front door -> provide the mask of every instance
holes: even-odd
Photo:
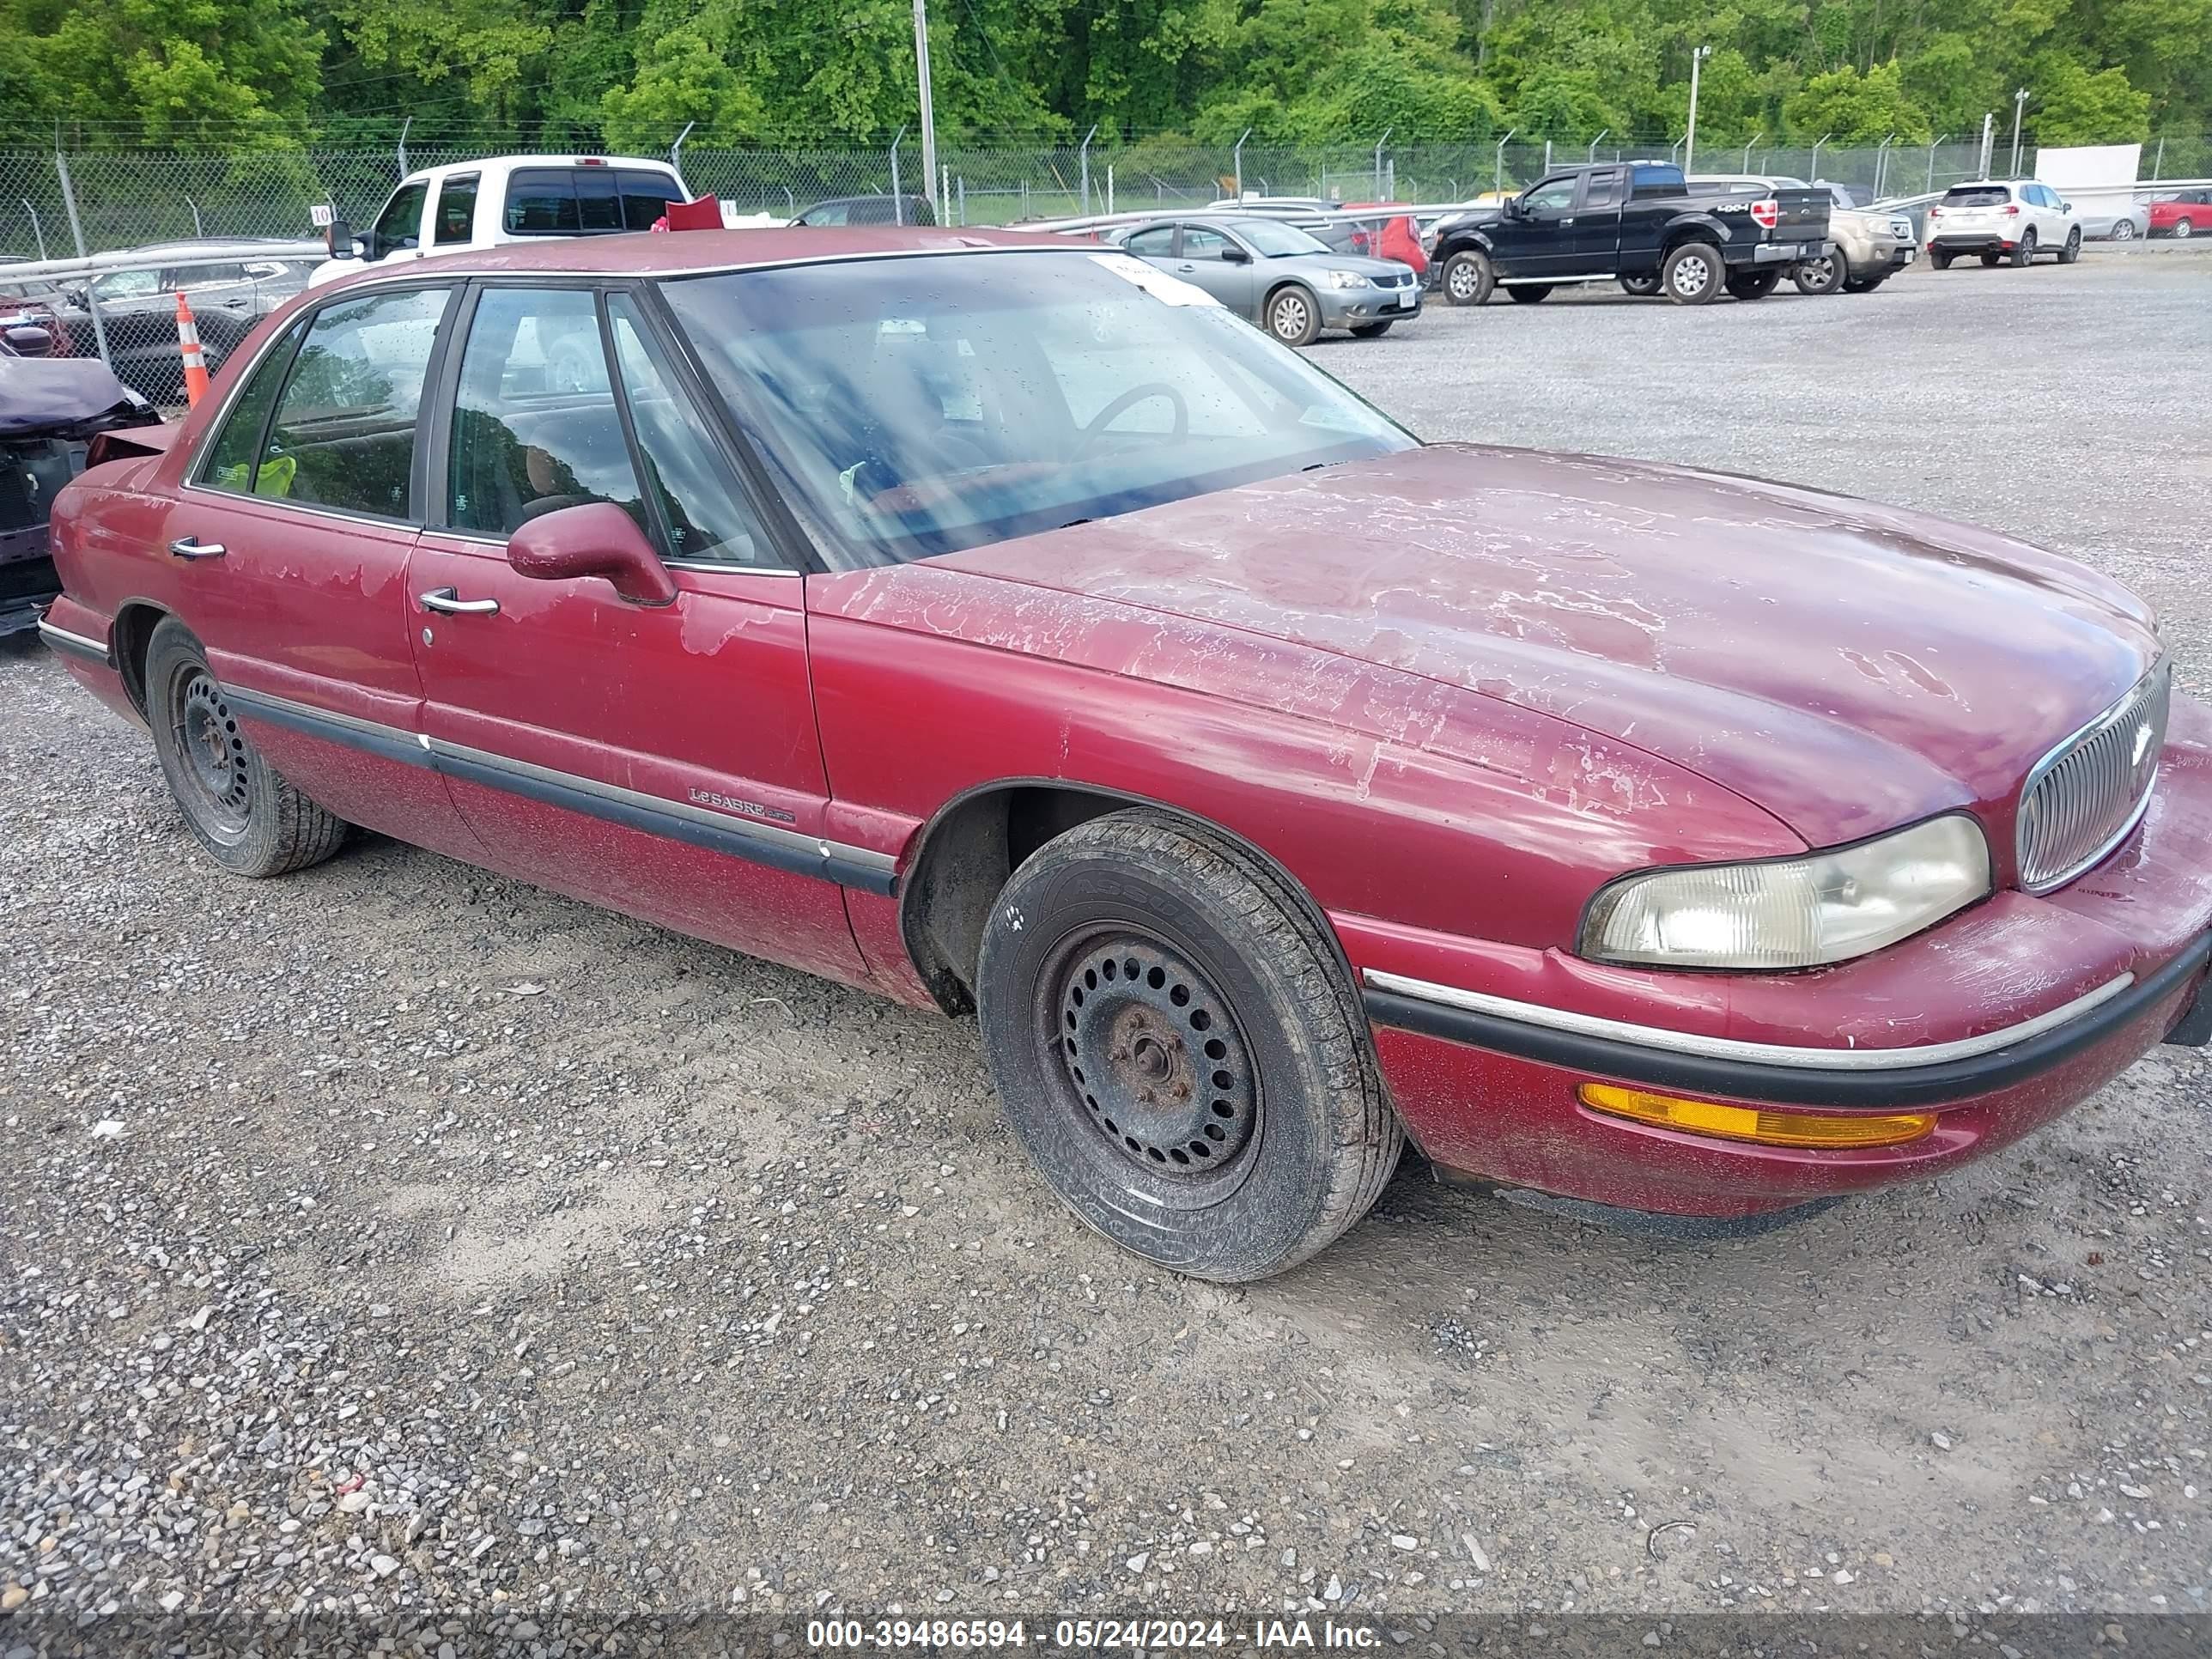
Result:
[[[1259,296],[1252,254],[1220,229],[1197,224],[1182,225],[1179,256],[1170,267],[1175,275],[1201,288],[1238,315],[1255,316]]]
[[[155,597],[166,601],[204,643],[230,714],[243,717],[269,763],[322,805],[345,820],[465,859],[478,852],[420,746],[421,693],[409,641],[411,624],[404,575],[419,527],[415,471],[423,386],[454,289],[426,285],[332,300],[297,321],[253,364],[166,514]]]
[[[867,976],[845,915],[841,883],[888,890],[889,874],[824,842],[828,786],[811,701],[802,577],[774,544],[636,295],[619,288],[488,284],[477,290],[441,394],[432,520],[408,570],[409,611],[432,751],[459,809],[501,868],[563,892],[757,956],[851,981]],[[505,543],[525,522],[588,501],[613,501],[634,514],[659,550],[678,592],[665,606],[633,603],[598,577],[554,581],[524,576],[507,562]]]
[[[1571,174],[1544,181],[1520,196],[1510,216],[1502,216],[1492,234],[1493,260],[1499,280],[1508,283],[1539,281],[1567,273],[1574,263],[1577,177]]]

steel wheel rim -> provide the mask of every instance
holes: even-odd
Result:
[[[247,748],[218,685],[204,670],[193,668],[173,682],[169,710],[169,731],[187,808],[209,833],[228,842],[241,838],[248,829],[250,787]]]
[[[1674,291],[1686,297],[1692,297],[1703,292],[1710,285],[1711,275],[1703,258],[1695,257],[1681,260],[1675,265],[1672,283]]]
[[[1255,1052],[1230,1001],[1181,945],[1142,927],[1113,922],[1074,932],[1057,945],[1038,979],[1039,1035],[1053,1052],[1045,1074],[1073,1122],[1071,1139],[1088,1165],[1152,1207],[1191,1211],[1218,1203],[1241,1187],[1252,1172],[1262,1135],[1262,1088]]]
[[[2132,240],[2135,232],[2131,222],[2124,220],[2115,223],[2112,234],[2113,240],[2120,241]]]
[[[1287,340],[1297,338],[1305,332],[1308,324],[1308,309],[1302,298],[1294,294],[1285,295],[1275,303],[1276,331],[1279,336]]]

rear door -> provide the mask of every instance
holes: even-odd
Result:
[[[633,289],[554,281],[485,283],[474,293],[438,395],[430,527],[422,538],[405,580],[410,631],[425,692],[424,731],[462,816],[503,868],[556,890],[756,955],[848,980],[866,976],[844,911],[841,880],[889,890],[889,868],[849,866],[824,851],[828,789],[811,699],[801,573],[779,547],[732,466],[692,384]],[[635,517],[659,549],[678,592],[665,607],[626,601],[603,580],[544,580],[523,576],[507,562],[506,540],[526,522],[587,501],[614,501]]]
[[[404,578],[419,525],[418,434],[422,394],[454,292],[453,285],[380,286],[371,294],[338,297],[306,314],[259,352],[165,515],[160,593],[206,645],[216,678],[272,763],[313,798],[347,820],[465,859],[478,854],[420,745],[420,690],[408,635],[412,623]]]
[[[1610,275],[1618,270],[1622,208],[1628,191],[1626,167],[1594,170],[1583,174],[1572,228],[1571,263],[1563,275]]]

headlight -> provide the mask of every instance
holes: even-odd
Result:
[[[1368,277],[1358,272],[1342,270],[1333,270],[1327,274],[1328,285],[1335,289],[1355,289],[1370,286]]]
[[[1845,848],[1773,861],[1688,867],[1622,878],[1601,890],[1588,910],[1579,952],[1593,959],[1686,968],[1787,969],[1844,961],[1906,938],[1989,893],[1991,886],[1987,840],[1973,818],[1954,813]]]

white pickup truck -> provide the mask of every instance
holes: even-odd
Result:
[[[568,237],[647,230],[670,204],[691,199],[677,170],[666,161],[629,157],[523,155],[454,164],[414,172],[400,183],[366,233],[357,236],[343,220],[330,226],[332,258],[314,268],[309,285],[329,281],[368,264],[386,264],[547,237]]]

